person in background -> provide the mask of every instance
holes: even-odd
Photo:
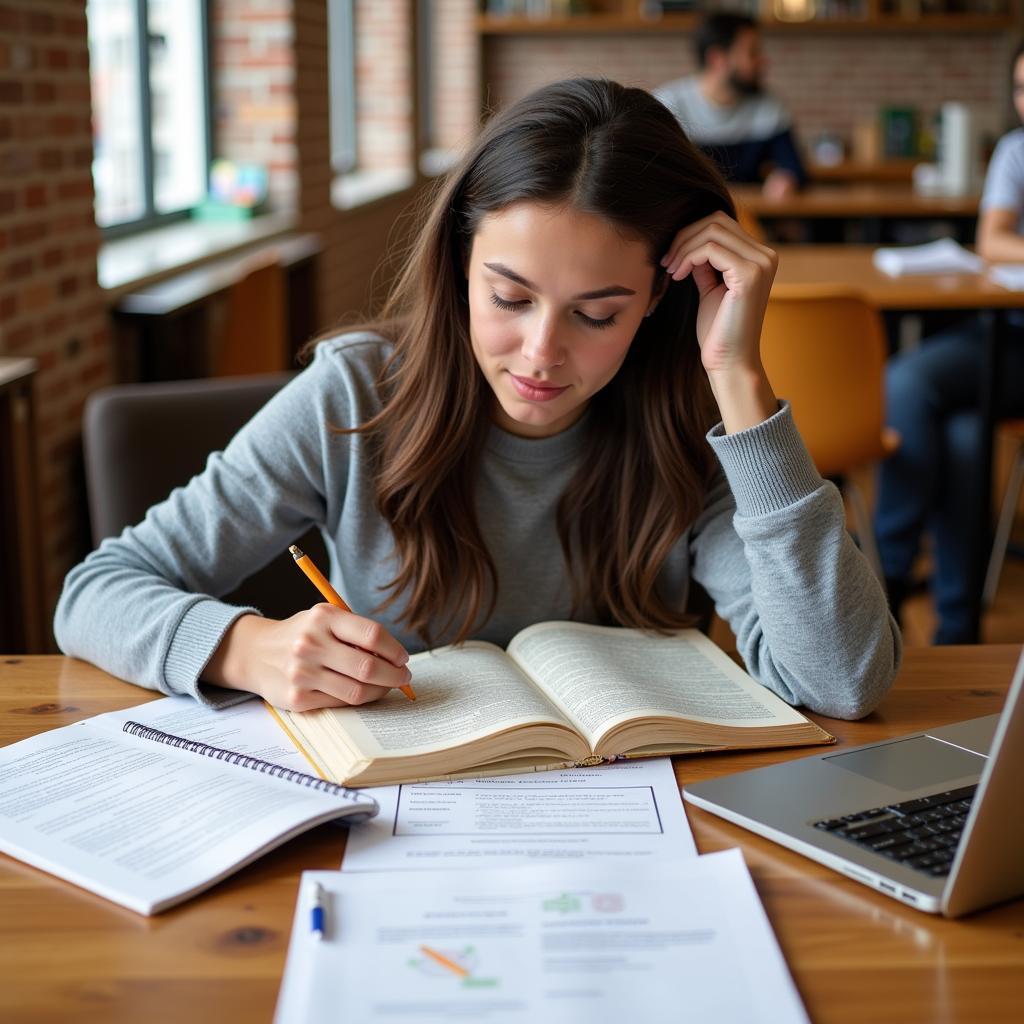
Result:
[[[918,348],[892,358],[886,370],[887,423],[901,434],[901,448],[880,466],[876,532],[891,608],[897,616],[910,587],[911,573],[925,530],[931,531],[934,547],[933,594],[938,620],[934,643],[951,644],[977,641],[970,612],[969,573],[972,504],[977,500],[981,462],[985,448],[978,400],[982,381],[979,354],[987,329],[979,316],[925,340]],[[1024,262],[1024,128],[1018,127],[1000,139],[989,165],[981,200],[977,236],[977,252],[991,262]],[[1000,416],[1024,416],[1024,313],[1010,313],[1009,339],[1001,352],[995,411]],[[1013,102],[1019,118],[1024,121],[1024,42],[1015,49],[1011,64]]]
[[[739,183],[763,183],[764,194],[772,198],[783,198],[805,184],[808,178],[794,137],[791,117],[779,101],[764,91],[761,80],[765,67],[757,21],[747,16],[729,13],[708,14],[696,32],[696,52],[700,73],[669,82],[654,90],[654,95],[670,109],[692,140],[716,161],[728,181]]]

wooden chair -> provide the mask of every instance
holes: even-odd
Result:
[[[184,381],[117,385],[100,389],[89,395],[82,418],[86,484],[93,544],[141,521],[149,508],[202,470],[210,453],[222,449],[243,424],[290,379],[290,373],[232,378],[208,378]],[[272,618],[284,618],[319,601],[313,586],[295,568],[291,556],[284,550],[266,553],[266,566],[255,565],[253,574],[224,599],[230,603],[253,605]],[[326,547],[315,528],[296,541],[319,565],[327,565]]]
[[[1016,447],[996,529],[994,541],[983,588],[983,602],[986,607],[991,605],[994,601],[1016,514],[1018,502],[1024,479],[1024,419],[1004,421],[999,426],[1000,431],[1011,435]]]
[[[899,434],[884,426],[884,368],[887,356],[887,341],[879,312],[853,292],[831,287],[811,286],[769,301],[761,341],[762,359],[776,393],[790,402],[797,426],[821,475],[837,481],[849,505],[861,547],[881,579],[882,571],[870,514],[862,492],[851,478],[852,471],[872,465],[892,454],[899,446]]]

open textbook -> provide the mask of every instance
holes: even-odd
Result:
[[[216,713],[185,697],[165,699],[58,728],[0,749],[0,851],[140,913],[153,914],[191,897],[299,833],[330,819],[362,820],[378,811],[372,798],[316,778],[295,767],[296,753],[279,747],[280,732],[260,702],[253,701]]]
[[[536,864],[493,872],[436,872],[425,885],[421,873],[305,872],[300,886],[275,1024],[414,1021],[423,1024],[471,1021],[492,1024],[700,1021],[722,1024],[807,1024],[807,1018],[739,849],[683,860],[650,863],[639,873],[611,863]],[[311,909],[317,896],[324,916],[322,939],[311,933]]]
[[[634,630],[549,621],[518,632],[505,651],[489,643],[473,642],[414,655],[409,662],[418,699],[412,704],[395,691],[372,705],[299,712],[278,711],[282,725],[322,776],[347,785],[366,786],[535,771],[592,764],[618,759],[736,748],[768,747],[832,742],[834,738],[756,682],[697,630],[684,630],[665,636]]]

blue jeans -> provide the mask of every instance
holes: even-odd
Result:
[[[875,527],[885,579],[899,588],[908,578],[925,529],[932,533],[935,556],[933,591],[939,621],[935,643],[963,643],[971,639],[968,572],[972,541],[971,520],[980,485],[984,442],[978,398],[981,381],[979,353],[986,327],[978,317],[923,341],[919,348],[891,359],[886,370],[887,423],[901,434],[900,450],[880,465]],[[1021,328],[1012,328],[1013,335],[1002,352],[996,406],[999,415],[1024,415],[1024,347]]]

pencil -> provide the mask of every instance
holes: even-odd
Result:
[[[442,954],[425,945],[420,945],[420,950],[440,965],[450,970],[457,975],[461,977],[469,977],[469,971]]]
[[[309,556],[305,554],[296,545],[292,545],[288,548],[297,565],[315,586],[325,600],[346,612],[352,612],[350,608],[312,561]],[[407,684],[398,687],[407,698],[412,701],[416,701],[416,696],[411,686]]]

